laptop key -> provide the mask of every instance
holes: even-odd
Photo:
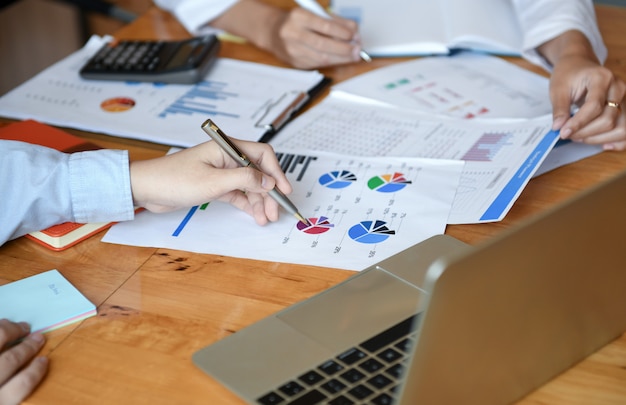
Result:
[[[321,385],[322,390],[323,389],[330,394],[334,394],[339,392],[345,388],[346,388],[346,385],[340,381],[335,379],[332,379],[327,382]]]
[[[404,370],[404,365],[400,363],[390,367],[385,372],[399,380],[400,376],[401,377]]]
[[[393,381],[387,377],[381,374],[379,374],[367,380],[369,384],[378,389],[381,389],[388,385],[392,383]]]
[[[384,365],[380,362],[373,358],[370,358],[359,364],[359,367],[369,373],[373,373],[381,369]]]
[[[317,367],[327,375],[332,375],[338,372],[339,371],[344,369],[344,367],[338,363],[332,360],[330,360]]]
[[[323,393],[317,390],[313,390],[308,392],[302,396],[298,398],[293,401],[289,402],[289,405],[312,405],[319,404],[327,398]]]
[[[363,385],[359,385],[348,391],[350,395],[351,395],[359,400],[362,400],[372,395],[374,392],[370,389]]]
[[[344,396],[340,396],[334,399],[329,402],[329,405],[350,405],[354,404],[354,402]]]
[[[303,386],[294,381],[291,381],[278,388],[280,391],[289,396],[293,396],[299,393],[304,390]]]
[[[385,393],[384,393],[372,399],[372,404],[377,405],[390,405],[394,402],[393,397]]]
[[[378,354],[378,358],[379,358],[387,362],[387,363],[391,363],[404,356],[399,352],[391,348],[389,348],[382,351],[382,352]]]
[[[270,392],[257,400],[257,402],[263,405],[268,405],[279,404],[283,402],[284,402],[284,398],[278,394],[273,392]]]
[[[314,385],[319,382],[323,380],[325,377],[313,370],[310,371],[300,376],[298,379],[306,384],[310,386]]]
[[[350,365],[366,357],[365,353],[355,348],[351,348],[338,356],[337,357],[339,360],[348,365]]]
[[[365,376],[364,374],[359,371],[355,369],[350,369],[339,376],[349,383],[354,383],[364,378]]]

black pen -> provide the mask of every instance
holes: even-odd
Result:
[[[229,155],[243,167],[250,167],[259,170],[257,166],[246,157],[228,137],[211,119],[207,119],[201,126],[204,131]],[[288,212],[296,217],[301,222],[309,226],[311,225],[309,221],[300,214],[296,206],[276,187],[275,187],[267,193],[284,208]]]

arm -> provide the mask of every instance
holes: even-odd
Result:
[[[14,141],[0,141],[0,191],[11,198],[1,199],[0,216],[0,245],[10,239],[63,222],[97,222],[130,220],[134,218],[134,206],[141,206],[152,211],[161,212],[200,204],[215,200],[225,201],[253,216],[259,225],[278,219],[279,205],[266,193],[276,186],[285,193],[291,193],[291,187],[280,166],[270,145],[235,140],[262,171],[240,167],[215,142],[208,142],[186,150],[159,158],[129,163],[126,151],[103,150],[65,154],[45,147]]]
[[[280,59],[297,68],[308,69],[341,64],[358,61],[361,48],[357,30],[357,24],[353,21],[337,17],[326,19],[297,7],[290,10],[286,10],[257,0],[240,0],[235,2],[227,0],[212,1],[184,0],[172,7],[171,0],[155,0],[158,5],[174,13],[179,20],[191,33],[210,22],[211,26],[244,38],[260,48],[274,54]]]

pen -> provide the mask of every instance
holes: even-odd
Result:
[[[228,137],[211,119],[207,119],[202,125],[202,128],[223,150],[243,167],[250,167],[259,170],[257,166],[246,157]],[[284,208],[288,212],[296,217],[301,222],[309,226],[311,225],[309,221],[300,214],[297,208],[278,188],[275,187],[267,193]]]
[[[303,8],[311,12],[316,15],[326,19],[330,18],[330,16],[319,3],[315,0],[295,0],[298,5]],[[367,62],[371,62],[372,60],[369,54],[363,50],[360,50],[359,54],[362,59]]]

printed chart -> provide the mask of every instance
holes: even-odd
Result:
[[[219,57],[204,80],[194,85],[157,84],[149,83],[84,80],[77,74],[80,68],[104,43],[103,39],[94,36],[83,48],[45,70],[0,98],[0,112],[3,116],[21,119],[35,119],[45,123],[155,142],[168,145],[187,147],[205,142],[208,138],[199,126],[208,118],[213,118],[227,134],[236,138],[258,141],[267,131],[266,126],[283,113],[285,105],[288,105],[302,93],[317,85],[324,77],[318,72],[283,68]]]
[[[283,211],[278,222],[259,227],[251,217],[227,204],[216,202],[166,214],[139,213],[134,221],[116,224],[104,237],[105,242],[168,248],[264,260],[331,267],[343,269],[361,270],[434,235],[443,233],[459,182],[463,163],[458,161],[411,158],[356,158],[319,152],[314,156],[285,153],[277,153],[282,167],[295,190],[289,197],[311,224],[305,225]]]

